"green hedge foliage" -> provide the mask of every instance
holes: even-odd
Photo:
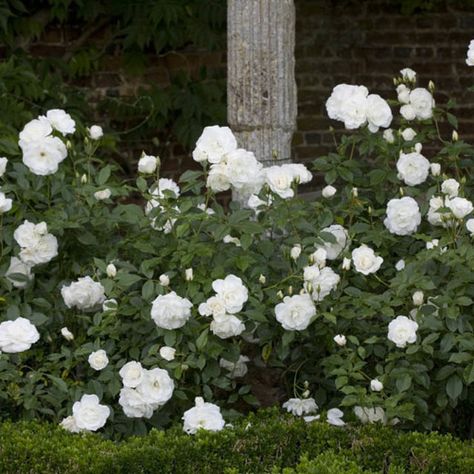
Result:
[[[461,441],[450,436],[433,433],[399,432],[392,428],[375,425],[356,427],[336,428],[324,422],[306,423],[289,415],[281,415],[278,410],[267,410],[251,415],[218,433],[201,432],[194,436],[186,435],[179,426],[166,431],[154,430],[145,437],[132,437],[120,443],[92,434],[73,435],[56,426],[34,422],[4,423],[0,426],[0,473],[67,473],[181,473],[223,473],[227,474],[250,473],[317,474],[364,473],[447,473],[466,474],[474,472],[474,444],[470,441]]]

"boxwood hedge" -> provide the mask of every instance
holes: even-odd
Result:
[[[250,473],[316,474],[365,473],[474,473],[474,445],[472,441],[462,441],[447,435],[433,433],[401,432],[392,428],[373,425],[336,428],[324,422],[314,422],[309,424],[273,409],[253,414],[218,433],[201,432],[194,436],[186,435],[179,426],[165,431],[155,430],[143,437],[133,437],[120,442],[105,439],[99,434],[71,434],[57,426],[35,422],[5,422],[0,425],[0,473],[108,473],[194,473],[223,473],[227,474]]]

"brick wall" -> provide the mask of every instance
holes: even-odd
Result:
[[[333,146],[333,139],[327,127],[342,128],[344,124],[330,121],[327,117],[324,104],[334,86],[342,82],[365,85],[371,92],[378,93],[387,99],[397,99],[392,80],[403,67],[410,67],[418,73],[419,84],[426,88],[430,79],[436,84],[435,100],[441,104],[447,101],[448,94],[460,104],[455,113],[460,119],[459,132],[463,139],[474,141],[474,92],[466,92],[466,88],[474,84],[474,69],[465,64],[466,52],[470,40],[474,38],[474,8],[459,8],[460,2],[447,2],[434,12],[405,16],[400,13],[400,6],[394,2],[379,0],[357,2],[317,0],[296,0],[297,17],[296,38],[296,75],[298,87],[298,130],[294,137],[294,155],[298,161],[309,161],[331,150]],[[450,7],[448,3],[457,3],[457,8]]]
[[[435,82],[437,89],[435,96],[437,102],[444,103],[449,95],[457,100],[460,105],[456,112],[460,119],[460,136],[474,142],[474,94],[466,92],[466,88],[474,84],[474,68],[466,67],[465,60],[468,43],[474,36],[474,7],[458,7],[464,2],[456,2],[455,9],[448,0],[433,12],[406,16],[401,14],[399,3],[388,0],[357,1],[353,0],[295,0],[297,16],[296,37],[296,75],[298,87],[298,130],[294,137],[294,156],[296,161],[308,162],[332,149],[332,137],[328,130],[330,125],[341,130],[341,124],[330,121],[327,117],[324,104],[334,86],[342,82],[366,85],[371,92],[379,93],[386,98],[397,98],[391,80],[402,67],[411,67],[417,71],[422,86],[427,86],[430,79]],[[80,84],[98,98],[104,96],[122,97],[133,96],[139,87],[152,83],[167,86],[171,75],[183,68],[196,76],[203,65],[221,75],[225,74],[226,52],[191,51],[150,58],[150,65],[143,76],[136,77],[128,76],[121,70],[119,58],[110,53],[103,64],[102,69]],[[80,31],[69,28],[50,30],[32,46],[31,53],[39,55],[62,55],[70,43],[80,35]],[[165,155],[164,166],[168,175],[175,175],[194,164],[187,153],[180,145],[170,143]],[[129,159],[136,159],[130,152]]]

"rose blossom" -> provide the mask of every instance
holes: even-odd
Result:
[[[92,125],[91,127],[87,129],[89,136],[92,140],[98,140],[104,135],[102,127],[98,125]]]
[[[101,349],[100,350],[93,352],[89,355],[88,360],[89,364],[94,370],[99,371],[103,369],[108,365],[109,361],[105,350]]]
[[[416,231],[421,222],[421,216],[417,202],[413,198],[405,196],[400,199],[391,199],[388,203],[386,212],[387,216],[384,221],[384,224],[389,231],[393,234],[400,235],[410,235]]]
[[[147,174],[151,174],[155,172],[157,167],[157,159],[155,156],[147,155],[143,153],[138,162],[138,170],[140,173]]]
[[[72,411],[77,427],[81,430],[96,431],[104,426],[110,414],[110,410],[107,406],[99,404],[99,400],[96,394],[90,395],[86,394],[82,396],[81,400],[74,403]]]
[[[168,346],[162,346],[159,351],[160,356],[164,359],[168,361],[170,361],[174,360],[176,351],[177,350],[173,348]]]
[[[203,162],[207,161],[212,164],[219,163],[223,160],[226,154],[237,149],[237,141],[231,130],[227,127],[213,126],[207,126],[203,131],[196,143],[196,147],[192,154],[194,160],[198,162]]]
[[[152,303],[151,316],[158,327],[171,330],[173,329],[177,329],[185,325],[191,314],[192,303],[188,299],[180,297],[175,292],[171,292],[165,295],[159,295]]]
[[[281,303],[277,304],[275,308],[275,313],[277,321],[280,323],[285,330],[296,331],[305,330],[316,316],[316,309],[311,297],[307,294],[301,294],[303,295],[286,296]]]
[[[318,406],[313,398],[307,398],[303,399],[299,398],[291,398],[281,406],[286,409],[290,413],[296,416],[308,415],[314,413],[318,410]]]
[[[182,418],[184,422],[183,429],[187,434],[195,434],[198,430],[203,429],[209,431],[219,431],[223,429],[225,425],[225,422],[221,414],[220,409],[217,405],[205,402],[202,397],[195,397],[195,406],[189,410],[185,411]]]
[[[71,116],[61,109],[52,109],[47,111],[46,118],[50,123],[53,128],[59,132],[64,135],[71,134],[75,132],[75,121],[71,117]]]
[[[430,163],[422,154],[415,152],[406,154],[401,153],[396,165],[398,173],[398,178],[404,181],[409,186],[415,186],[426,181],[430,170]]]
[[[5,174],[7,165],[8,163],[8,159],[4,157],[0,157],[0,177],[1,177]]]
[[[394,342],[397,347],[402,348],[406,347],[407,344],[416,342],[416,332],[418,328],[418,324],[405,316],[398,316],[389,323],[388,330],[388,339],[393,342]]]
[[[0,351],[7,353],[16,353],[23,352],[31,348],[31,345],[35,343],[39,340],[40,336],[35,326],[27,319],[22,317],[19,317],[14,320],[10,320],[0,323]]]
[[[92,311],[98,308],[105,300],[105,290],[100,282],[96,282],[89,276],[81,277],[81,278],[67,286],[63,285],[61,292],[64,302],[68,308],[76,307],[77,309],[85,311]]]
[[[450,197],[456,197],[458,196],[460,184],[454,179],[446,179],[448,180],[444,180],[441,186],[441,190],[442,192]]]
[[[138,386],[142,381],[144,377],[145,371],[142,366],[140,362],[130,361],[123,365],[119,372],[120,377],[122,378],[122,382],[125,387],[134,388]]]
[[[366,275],[377,272],[383,262],[383,258],[375,255],[375,253],[372,249],[365,245],[360,246],[352,251],[352,259],[356,271]]]
[[[248,301],[248,290],[243,284],[240,278],[230,273],[225,279],[217,279],[212,284],[212,288],[223,302],[227,313],[234,314],[242,310],[243,306]]]

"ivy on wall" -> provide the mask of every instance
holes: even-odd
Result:
[[[225,49],[226,0],[149,0],[0,0],[0,44],[4,59],[0,64],[0,90],[2,105],[0,115],[0,130],[7,131],[10,119],[24,123],[30,113],[37,114],[39,109],[55,106],[75,109],[76,116],[92,116],[87,98],[87,80],[100,71],[107,71],[107,58],[118,58],[120,70],[125,74],[142,82],[143,86],[131,97],[107,96],[94,106],[95,113],[106,120],[112,129],[124,131],[119,137],[132,146],[152,140],[156,143],[177,142],[189,149],[205,124],[225,122],[225,79],[202,68],[198,77],[192,77],[185,68],[171,75],[167,86],[148,84],[142,76],[158,57],[192,51],[221,51]],[[46,54],[40,55],[35,52],[35,45],[44,34],[54,29],[61,29],[67,33],[62,42],[63,50],[60,55]]]

